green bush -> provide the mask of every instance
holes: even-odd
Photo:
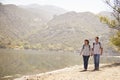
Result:
[[[111,38],[111,42],[120,49],[120,31],[118,31],[116,35]]]

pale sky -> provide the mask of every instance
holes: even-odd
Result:
[[[52,5],[57,6],[69,11],[84,12],[89,11],[94,13],[98,13],[102,11],[108,11],[109,9],[107,5],[103,2],[105,0],[0,0],[0,2],[4,3],[5,4],[9,4],[24,5],[33,4],[48,5]]]

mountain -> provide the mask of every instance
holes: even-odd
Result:
[[[91,40],[92,41],[95,36],[100,36],[102,40],[107,40],[107,41],[104,42],[108,42],[108,36],[110,35],[110,30],[106,25],[101,23],[98,16],[92,13],[88,12],[83,12],[79,13],[73,12],[62,13],[65,11],[60,8],[60,10],[57,8],[52,6],[52,7],[35,5],[31,5],[30,7],[23,7],[10,4],[5,5],[1,4],[0,5],[0,47],[2,48],[4,47],[9,48],[32,49],[40,49],[59,50],[68,50],[72,51],[78,48],[83,44],[83,40],[86,39],[86,38]],[[45,14],[45,10],[47,14],[51,14],[49,16],[47,15],[42,16],[44,12]],[[52,18],[50,20],[50,17],[54,17]]]
[[[44,33],[44,36],[46,31],[47,32],[49,33],[47,34],[49,38],[50,36],[52,36],[50,37],[55,36],[49,40],[56,38],[54,37],[59,37],[62,36],[67,37],[65,36],[70,37],[70,35],[72,39],[72,36],[80,37],[80,36],[84,37],[81,35],[85,35],[85,38],[87,34],[88,36],[86,37],[90,36],[94,36],[96,35],[94,34],[100,35],[108,32],[109,31],[108,27],[104,27],[107,26],[101,23],[100,22],[98,17],[92,13],[88,12],[79,13],[73,12],[69,12],[58,16],[56,16],[51,20],[47,23],[48,27],[45,31],[45,32],[43,31],[40,33],[38,34]],[[56,39],[60,40],[58,38]],[[67,39],[66,37],[65,39]]]
[[[38,12],[35,12],[27,8],[25,8],[11,4],[9,4],[5,5],[1,3],[0,6],[0,44],[3,46],[0,46],[1,47],[3,47],[5,45],[9,45],[13,44],[14,45],[18,44],[18,46],[19,46],[18,42],[22,44],[22,43],[26,42],[24,43],[29,43],[23,39],[31,35],[32,34],[36,33],[36,32],[41,30],[47,27],[44,25],[50,20],[46,20],[53,15],[50,15],[45,16],[41,15],[46,13],[44,12],[46,11],[38,10]],[[54,10],[55,13],[55,10],[56,9],[57,11],[56,12],[60,13],[58,12],[61,10],[57,10],[58,9],[56,8]],[[49,11],[51,10],[49,6]],[[52,9],[53,11],[53,6]],[[51,12],[53,12],[52,10]]]
[[[98,14],[96,15],[101,16],[107,17],[111,19],[115,19],[115,18],[112,12],[104,11],[103,11]]]
[[[45,30],[41,31],[37,32],[39,33],[34,34],[27,38],[29,42],[34,43],[41,43],[41,42],[45,44],[50,44],[54,47],[59,47],[57,46],[61,47],[62,46],[66,47],[66,46],[70,48],[71,49],[75,48],[79,48],[79,46],[83,44],[83,40],[87,38],[88,39],[92,39],[96,36],[99,36],[105,40],[104,38],[109,38],[107,37],[105,37],[109,35],[110,29],[100,22],[99,17],[92,13],[88,12],[79,13],[73,12],[69,12],[58,16],[54,16],[54,18],[47,23],[47,27],[48,26]],[[107,40],[109,39],[105,39]]]
[[[42,27],[45,22],[42,20],[41,16],[37,15],[34,14],[29,11],[30,10],[24,9],[22,8],[12,4],[4,5],[1,4],[0,7],[0,40],[1,42],[5,41],[4,42],[6,41],[6,43],[10,43],[9,42],[10,39],[11,41],[14,40],[25,39],[23,38],[37,31],[38,30],[40,30],[44,27]]]
[[[20,6],[29,10],[37,15],[41,15],[43,18],[43,19],[48,21],[53,18],[54,15],[59,15],[67,12],[67,11],[63,9],[56,6],[48,5],[40,5],[36,4],[33,4],[25,6]]]

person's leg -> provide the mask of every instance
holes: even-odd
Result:
[[[88,68],[88,64],[89,58],[91,56],[86,56],[86,70]]]
[[[95,54],[94,56],[94,60],[95,70],[99,70],[99,63],[100,55],[99,54]]]
[[[94,68],[95,70],[97,66],[96,65],[96,54],[94,54]]]
[[[87,69],[86,65],[87,67],[86,61],[87,63],[87,59],[86,58],[88,57],[84,56],[83,55],[84,67],[85,71]]]
[[[99,66],[100,58],[100,54],[97,54],[96,59],[96,69],[99,70]]]

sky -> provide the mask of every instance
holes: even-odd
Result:
[[[2,2],[4,4],[9,4],[24,5],[34,4],[47,5],[52,5],[63,8],[64,9],[70,11],[82,12],[86,12],[90,11],[88,12],[98,13],[102,11],[109,11],[109,7],[104,3],[104,0],[0,0],[0,2]]]

